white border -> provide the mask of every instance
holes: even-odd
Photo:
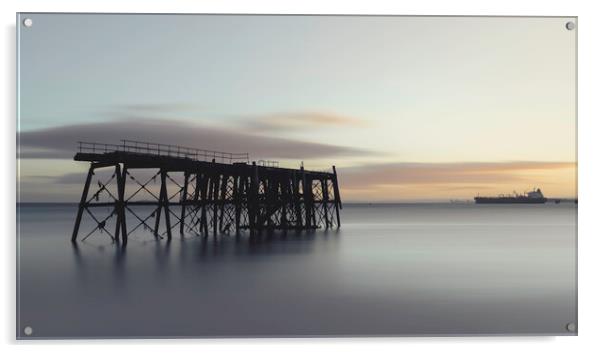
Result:
[[[426,351],[455,350],[466,352],[505,352],[518,349],[552,352],[585,351],[602,351],[602,346],[597,339],[602,298],[599,259],[602,255],[602,236],[597,221],[602,214],[600,184],[602,180],[600,161],[602,157],[602,137],[600,104],[602,91],[600,86],[602,57],[600,46],[602,15],[594,1],[547,1],[509,0],[496,2],[425,0],[408,3],[393,0],[345,1],[306,0],[297,2],[228,0],[214,1],[171,0],[159,1],[93,0],[83,1],[4,0],[0,2],[2,27],[2,76],[4,80],[1,91],[4,125],[1,130],[3,143],[0,182],[3,198],[0,222],[5,230],[2,235],[3,263],[1,301],[2,306],[1,335],[8,351],[39,351],[62,352],[81,351],[83,344],[91,352],[99,352],[108,349],[120,351],[140,348],[150,352],[162,352],[170,345],[177,345],[177,350],[188,351],[203,349],[226,351],[242,350],[266,352],[288,350],[301,352],[307,350],[328,351],[335,350],[348,351],[418,349]],[[579,16],[579,277],[579,337],[545,338],[541,337],[453,338],[367,338],[313,339],[155,340],[59,341],[15,342],[15,177],[16,173],[15,150],[15,81],[15,12],[34,12],[129,12],[190,13],[306,13],[436,15],[520,15]]]

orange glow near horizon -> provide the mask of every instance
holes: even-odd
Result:
[[[456,171],[459,175],[437,167],[432,171],[421,171],[416,173],[415,178],[393,182],[385,176],[372,174],[367,178],[373,182],[364,186],[359,183],[360,178],[350,177],[349,183],[345,183],[345,175],[341,175],[341,193],[345,200],[351,202],[392,202],[410,200],[419,200],[430,201],[456,199],[467,200],[479,195],[489,195],[496,196],[500,194],[522,193],[539,187],[547,198],[577,198],[576,167],[575,163],[560,163],[533,169],[527,165],[525,168],[493,169],[476,174]],[[390,170],[383,172],[391,174]],[[461,178],[468,179],[464,182]]]

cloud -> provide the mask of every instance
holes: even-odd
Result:
[[[356,167],[340,168],[339,173],[341,181],[347,189],[381,186],[417,184],[503,184],[532,181],[529,174],[567,168],[576,168],[576,164],[571,162],[536,162],[523,161],[519,162],[500,162],[492,163],[470,162],[446,163],[401,163],[366,165]]]
[[[314,112],[305,112],[303,113],[286,113],[270,114],[253,116],[244,120],[242,124],[246,127],[255,131],[261,131],[266,130],[270,131],[279,130],[302,129],[310,129],[318,127],[360,127],[366,125],[366,122],[356,118],[337,114]]]
[[[72,158],[76,150],[77,141],[84,141],[110,143],[119,143],[119,139],[126,139],[146,141],[230,152],[249,152],[252,159],[305,159],[370,154],[370,152],[350,147],[307,142],[297,140],[273,137],[257,136],[233,129],[209,127],[185,121],[172,119],[143,119],[136,116],[116,121],[69,125],[30,131],[22,131],[19,136],[20,146],[19,158]]]

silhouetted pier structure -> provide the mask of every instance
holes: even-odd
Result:
[[[88,214],[97,226],[83,239],[98,231],[106,233],[114,240],[126,244],[129,235],[141,227],[153,233],[155,237],[171,238],[174,231],[199,235],[238,233],[242,230],[249,230],[252,237],[261,231],[284,230],[302,230],[341,227],[339,211],[342,207],[335,166],[328,172],[281,168],[273,161],[250,162],[248,153],[229,153],[169,145],[127,140],[121,140],[122,144],[112,144],[80,142],[74,160],[90,163],[79,205],[71,240],[76,242],[84,213]],[[93,183],[97,170],[108,170],[113,172],[107,180]],[[109,213],[104,217],[96,217],[92,211],[95,207],[109,208]],[[134,174],[142,170],[152,173],[142,180]],[[158,190],[153,190],[150,183],[159,179],[160,183]],[[150,214],[141,217],[141,212],[150,210]],[[140,200],[142,194],[151,199]],[[108,201],[101,202],[100,195]]]

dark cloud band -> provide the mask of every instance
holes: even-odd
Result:
[[[234,129],[221,129],[199,125],[187,121],[158,119],[143,119],[133,118],[125,121],[118,121],[68,125],[38,130],[21,132],[19,137],[20,145],[20,158],[72,158],[76,149],[76,141],[86,141],[112,143],[118,143],[120,139],[127,139],[147,141],[231,152],[247,152],[255,159],[295,159],[328,158],[340,156],[352,156],[371,154],[366,151],[349,147],[307,142],[296,140],[274,137],[258,136]]]

